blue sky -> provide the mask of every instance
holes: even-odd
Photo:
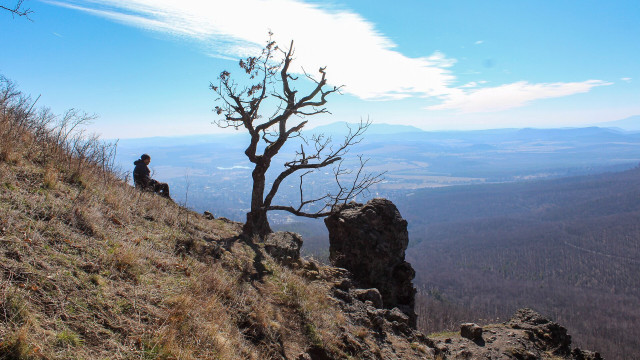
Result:
[[[57,114],[73,107],[99,115],[91,128],[109,138],[123,138],[220,132],[212,123],[215,96],[207,87],[223,69],[237,70],[237,58],[250,54],[266,40],[269,29],[281,45],[295,40],[297,71],[327,66],[328,78],[333,85],[345,85],[344,94],[329,98],[330,115],[314,117],[310,125],[320,125],[336,121],[354,122],[367,117],[375,122],[413,125],[426,130],[577,126],[616,120],[640,114],[640,1],[576,1],[560,0],[518,1],[454,1],[430,0],[305,2],[290,0],[201,1],[136,0],[27,0],[24,5],[34,11],[30,21],[0,12],[0,73],[16,82],[22,90],[40,98],[39,104],[50,106]]]

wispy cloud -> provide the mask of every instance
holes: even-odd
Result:
[[[590,80],[582,82],[558,83],[540,83],[532,84],[525,81],[518,82],[501,86],[468,90],[462,89],[452,89],[451,93],[443,97],[444,103],[428,107],[428,109],[435,110],[455,109],[464,112],[488,112],[505,110],[523,106],[535,100],[560,97],[587,92],[594,87],[613,84],[599,80]]]
[[[345,85],[344,91],[364,99],[394,99],[415,96],[433,96],[445,94],[449,86],[455,79],[449,69],[454,61],[435,51],[431,56],[416,58],[407,57],[394,50],[395,44],[376,30],[374,25],[355,13],[347,10],[329,9],[295,0],[275,0],[213,1],[184,0],[179,3],[171,0],[113,0],[67,1],[61,0],[50,3],[83,11],[141,28],[193,39],[210,45],[208,52],[221,57],[234,57],[245,56],[252,53],[265,42],[269,31],[273,31],[276,41],[287,46],[291,40],[295,40],[296,63],[308,71],[314,71],[322,66],[326,66],[329,79],[335,85]]]
[[[52,4],[71,8],[140,28],[192,39],[207,47],[207,54],[223,58],[236,58],[254,53],[266,40],[267,33],[272,30],[278,43],[288,45],[291,40],[295,40],[297,72],[301,73],[303,68],[310,72],[327,65],[328,81],[334,85],[345,85],[344,91],[363,99],[372,100],[400,99],[410,97],[438,98],[443,100],[442,104],[433,106],[428,109],[459,109],[465,111],[494,111],[521,106],[533,100],[567,95],[588,91],[594,86],[605,85],[600,81],[592,80],[578,83],[533,84],[521,82],[490,88],[477,88],[482,82],[470,83],[457,88],[452,85],[457,81],[452,69],[455,61],[436,51],[428,56],[414,58],[406,56],[396,50],[396,45],[376,29],[375,25],[353,11],[307,3],[299,0],[246,0],[242,1],[162,0],[47,0]],[[483,40],[477,40],[475,45],[483,44]]]

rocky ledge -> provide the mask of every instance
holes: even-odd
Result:
[[[571,336],[567,334],[567,329],[530,309],[521,309],[506,323],[481,327],[476,324],[462,324],[460,333],[445,333],[430,338],[430,344],[434,349],[437,356],[441,359],[511,359],[526,360],[547,359],[602,360],[601,354],[576,348],[571,349]]]
[[[571,347],[571,336],[567,334],[567,329],[530,309],[520,309],[508,322],[481,326],[473,323],[461,324],[459,332],[448,332],[426,336],[412,327],[408,316],[397,308],[389,309],[384,308],[381,293],[375,288],[362,289],[356,286],[349,271],[345,269],[321,265],[313,261],[301,260],[298,266],[302,275],[313,281],[324,281],[331,285],[330,295],[348,318],[352,327],[363,329],[361,333],[343,329],[340,338],[343,350],[362,360],[461,359],[542,360],[602,360],[601,354]],[[331,354],[312,348],[299,356],[299,360],[319,360],[334,359]]]

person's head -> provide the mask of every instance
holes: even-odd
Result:
[[[141,160],[143,160],[143,161],[147,166],[150,163],[151,159],[149,155],[148,154],[145,154],[141,155]]]

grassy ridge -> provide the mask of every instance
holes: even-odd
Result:
[[[74,110],[59,118],[46,110],[34,110],[33,101],[19,92],[8,80],[1,78],[0,87],[0,359],[255,359],[293,357],[311,346],[319,346],[338,356],[342,353],[336,344],[338,328],[347,325],[345,318],[327,296],[328,283],[308,281],[293,270],[281,266],[267,257],[261,262],[268,271],[266,276],[256,280],[255,249],[240,241],[230,242],[240,232],[238,223],[207,219],[163,198],[134,190],[111,170],[113,148],[79,129],[89,117]]]

